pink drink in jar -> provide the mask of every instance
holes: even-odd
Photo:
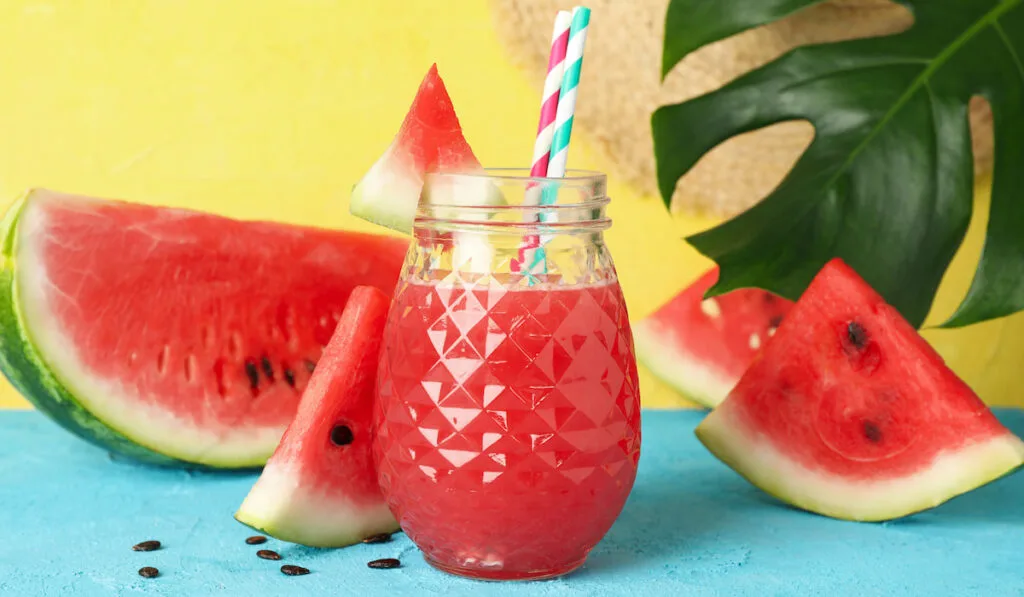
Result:
[[[432,565],[452,573],[488,580],[556,577],[579,567],[619,514],[632,487],[639,457],[640,417],[637,375],[628,315],[602,233],[608,226],[604,176],[595,173],[548,181],[492,171],[476,175],[433,175],[427,182],[432,202],[421,206],[413,242],[385,330],[378,384],[375,451],[381,486],[398,521]],[[540,234],[544,241],[545,261],[529,273],[512,272],[523,235]],[[557,185],[558,206],[544,209],[546,224],[529,223],[541,209],[529,206],[537,183]],[[501,193],[505,205],[483,207],[486,193]]]

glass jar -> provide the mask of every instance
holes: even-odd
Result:
[[[386,325],[378,377],[375,454],[381,488],[401,527],[435,567],[459,575],[490,580],[545,578],[576,570],[617,518],[633,485],[640,450],[640,411],[636,364],[626,307],[603,233],[609,226],[605,175],[578,171],[563,179],[532,178],[519,170],[489,170],[481,174],[436,174],[428,177],[411,244]]]

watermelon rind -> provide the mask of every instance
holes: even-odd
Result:
[[[694,402],[707,408],[714,408],[722,402],[734,386],[735,380],[717,372],[688,353],[679,349],[680,343],[672,337],[673,331],[666,326],[660,329],[657,320],[645,319],[637,323],[633,330],[637,360],[662,381]]]
[[[423,183],[423,177],[415,172],[415,166],[394,141],[352,190],[349,211],[357,217],[393,230],[407,234],[411,232]]]
[[[20,216],[26,203],[30,198],[43,191],[31,190],[21,197],[8,209],[0,226],[3,240],[2,246],[3,264],[0,272],[0,369],[15,388],[37,408],[70,432],[99,447],[112,450],[142,462],[163,465],[182,465],[187,464],[178,458],[149,449],[142,444],[127,437],[91,414],[58,378],[37,349],[25,320],[18,298],[17,236]]]
[[[726,402],[706,417],[696,429],[697,438],[719,459],[760,489],[788,504],[833,518],[853,521],[874,522],[899,518],[932,508],[1014,471],[1024,463],[1024,442],[1009,432],[965,445],[961,448],[944,452],[914,474],[875,480],[845,478],[822,471],[811,470],[783,454],[762,434],[747,427]]]
[[[336,548],[355,544],[372,535],[397,532],[399,527],[384,501],[366,506],[347,503],[334,492],[329,496],[317,490],[313,484],[303,483],[297,471],[283,463],[270,461],[235,515],[236,520],[261,532],[281,540],[313,547]]]

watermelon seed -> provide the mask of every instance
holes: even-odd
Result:
[[[753,350],[758,350],[761,345],[761,341],[760,336],[756,333],[751,333],[749,340],[749,347]]]
[[[304,360],[304,364],[306,368],[309,373],[313,373],[315,369],[316,364],[312,361],[308,359]]]
[[[285,575],[294,576],[306,575],[310,573],[309,569],[303,567],[292,565],[282,565],[281,568],[281,572],[285,574]]]
[[[139,569],[138,572],[139,575],[145,578],[156,578],[159,574],[159,570],[154,567],[147,566]]]
[[[371,561],[367,564],[369,568],[376,569],[392,569],[399,568],[401,564],[400,560],[393,558],[385,558]]]
[[[362,543],[367,544],[377,544],[390,542],[393,536],[389,533],[381,533],[367,537],[362,540]]]
[[[256,545],[265,543],[268,539],[264,536],[260,535],[251,536],[246,539],[245,543],[249,545]]]
[[[276,561],[281,559],[281,556],[276,552],[271,550],[267,550],[259,550],[256,555],[261,559],[272,560]]]
[[[250,383],[250,387],[254,393],[258,390],[259,384],[259,372],[255,363],[251,360],[247,360],[244,365],[245,372]]]
[[[867,332],[858,322],[849,322],[847,329],[847,335],[850,342],[853,346],[859,349],[863,349],[866,346],[868,338]]]
[[[157,372],[162,376],[166,371],[166,367],[167,361],[169,354],[169,345],[165,345],[161,350],[157,356],[157,360],[156,364],[157,368]]]
[[[354,439],[353,433],[349,427],[345,425],[337,425],[331,430],[330,438],[333,443],[338,446],[344,446],[352,443]]]
[[[147,540],[137,544],[132,547],[133,551],[146,552],[157,550],[161,547],[161,542],[157,540]]]
[[[883,435],[881,430],[873,421],[863,421],[863,432],[865,437],[872,443],[879,443],[882,439]]]
[[[273,366],[269,359],[264,355],[261,359],[261,366],[263,371],[269,382],[273,382],[275,378]]]
[[[778,328],[781,324],[784,318],[783,315],[776,315],[771,317],[769,321],[769,326],[772,328]]]
[[[287,384],[294,389],[296,387],[296,383],[295,376],[294,372],[290,370],[287,366],[283,366],[283,375]]]
[[[717,318],[721,316],[721,309],[717,301],[713,298],[702,300],[700,307],[704,314],[711,318]]]

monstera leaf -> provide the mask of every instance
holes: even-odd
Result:
[[[893,36],[801,47],[705,96],[657,109],[652,118],[659,188],[667,204],[680,178],[707,152],[732,136],[784,121],[804,120],[814,125],[815,138],[780,185],[758,204],[726,223],[686,239],[721,266],[720,280],[712,295],[747,286],[762,287],[796,299],[820,267],[833,256],[842,257],[915,325],[923,323],[942,277],[965,234],[972,213],[973,164],[968,115],[969,99],[980,95],[989,101],[994,115],[995,147],[991,212],[982,256],[968,294],[946,326],[960,326],[1024,310],[1024,8],[1021,0],[903,0],[914,15],[913,27]],[[672,0],[667,14],[663,70],[666,74],[688,53],[704,45],[779,18],[823,0]]]

